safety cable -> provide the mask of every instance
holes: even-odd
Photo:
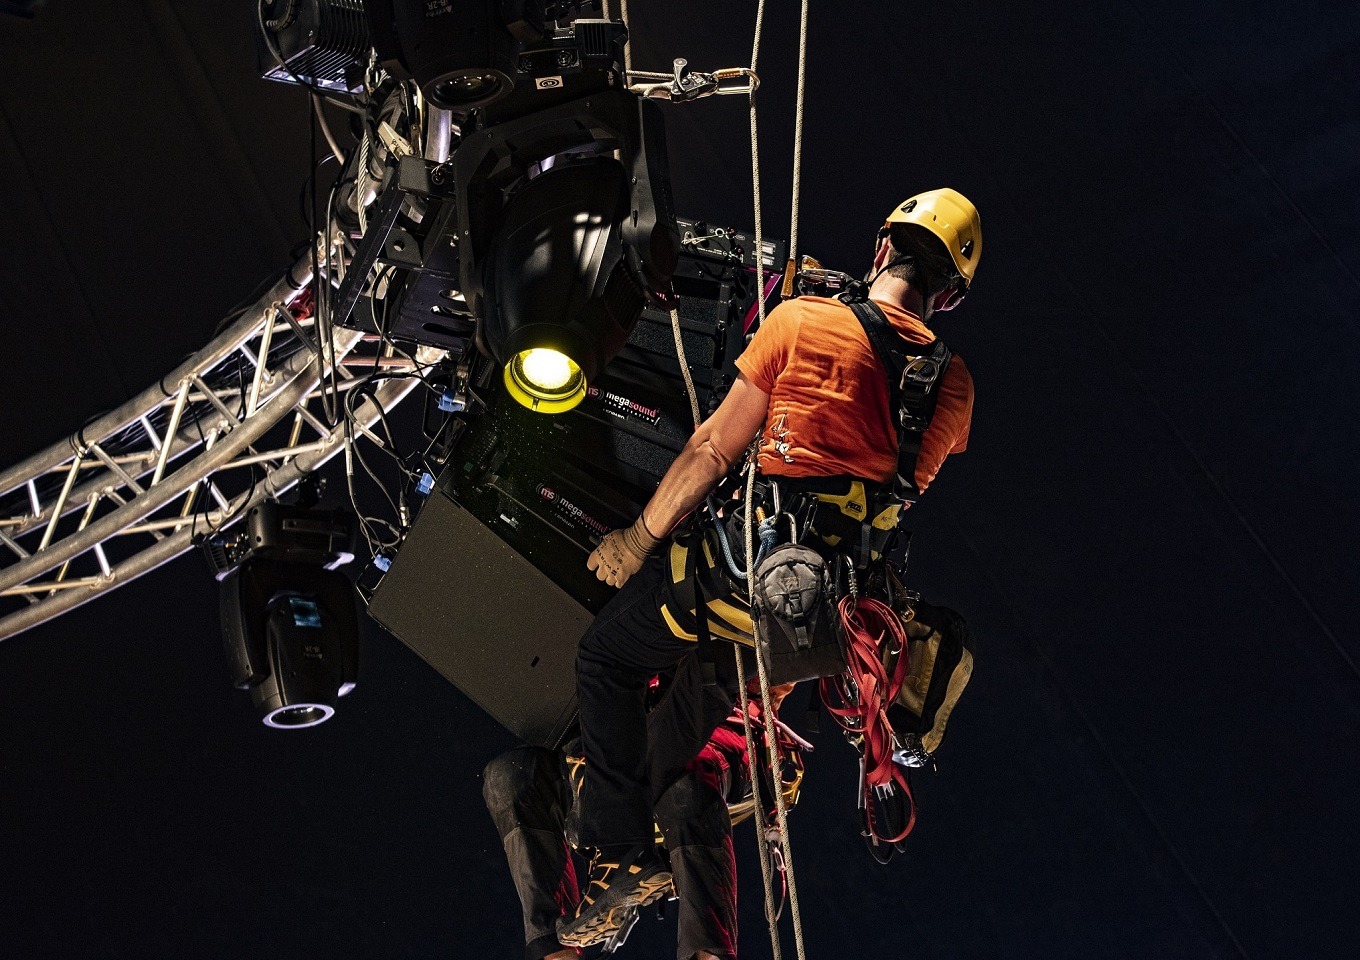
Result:
[[[755,89],[753,84],[749,94],[749,110],[751,133],[751,152],[754,207],[754,262],[755,266],[758,316],[761,323],[765,320],[764,276],[763,265],[763,229],[762,225],[757,113]],[[765,0],[758,0],[750,71],[756,74],[764,20]]]
[[[768,672],[756,638],[755,573],[754,481],[758,463],[758,440],[749,453],[745,490],[745,543],[747,595],[750,610],[767,750],[769,755],[778,834],[798,960],[806,960],[800,908],[787,822],[787,803],[784,795],[778,724],[772,706]],[[760,790],[761,772],[752,724],[745,666],[740,646],[734,648],[739,696],[753,799],[753,809],[773,960],[782,960],[782,947],[778,927],[779,916],[774,903],[770,826]],[[757,309],[760,321],[765,321],[764,256],[758,142],[758,122],[754,82],[749,91],[755,244],[755,261]],[[800,68],[795,146],[794,228],[796,232],[802,131],[803,81],[807,26],[807,0],[804,0],[800,41]],[[678,309],[670,311],[675,344],[696,430],[702,420],[696,392],[685,353]],[[765,0],[758,0],[750,70],[756,73],[764,22]],[[626,27],[628,19],[627,0],[621,0],[621,14]],[[625,45],[626,69],[630,68]],[[695,603],[704,602],[700,595]]]
[[[805,960],[805,949],[790,840],[787,828],[787,807],[782,788],[782,765],[770,703],[768,673],[756,637],[756,613],[754,599],[755,570],[751,558],[755,557],[753,503],[754,480],[759,454],[752,454],[748,468],[745,523],[748,601],[751,609],[753,637],[771,765],[776,812],[781,848],[786,864],[785,879],[787,883],[798,960]],[[749,95],[755,244],[754,259],[755,265],[758,315],[761,323],[765,320],[764,274],[763,263],[764,255],[759,158],[757,105],[754,86]],[[763,828],[758,833],[771,945],[775,960],[781,960],[781,948],[769,866],[770,850],[767,828]],[[765,0],[758,0],[750,70],[756,74],[764,23]],[[755,755],[751,753],[748,758],[757,799],[755,806],[759,811],[761,806],[755,782],[758,778]],[[745,675],[737,650],[739,679]],[[742,679],[743,710],[745,711],[745,687]],[[744,723],[749,728],[749,715],[744,712]],[[759,822],[765,821],[762,810]],[[748,745],[752,738],[748,732]]]
[[[774,903],[768,818],[760,793],[760,773],[750,715],[746,673],[741,648],[735,649],[740,701],[747,747],[748,770],[751,782],[758,849],[764,887],[765,909],[769,931],[773,960],[782,960],[782,948]],[[759,447],[754,451],[750,451],[745,488],[745,547],[747,554],[747,588],[752,620],[752,635],[758,672],[761,683],[763,712],[769,714],[770,706],[767,676],[764,671],[755,634],[755,611],[753,599],[754,576],[748,559],[753,555],[754,539],[752,522],[754,483]],[[782,774],[775,775],[779,750],[777,741],[766,741],[771,758],[773,789],[782,802]]]
[[[790,236],[787,261],[781,295],[786,298],[792,296],[798,256],[799,236],[799,213],[801,189],[801,175],[807,48],[809,5],[810,0],[802,0],[800,25],[797,90],[795,116],[794,148],[792,181],[792,198]]]
[[[681,371],[684,381],[691,409],[694,424],[697,429],[702,419],[696,391],[691,373],[688,365],[683,341],[678,306],[671,309],[670,314],[673,334]]]

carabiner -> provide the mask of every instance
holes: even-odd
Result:
[[[759,86],[759,77],[755,72],[747,68],[725,68],[714,71],[712,75],[717,82],[717,86],[713,93],[717,95],[748,95],[755,92]],[[740,80],[745,79],[745,84],[737,85],[725,85],[724,81]]]
[[[669,75],[644,71],[632,71],[628,79],[636,78],[648,82],[630,83],[628,89],[645,97],[680,102],[687,102],[714,95],[743,95],[753,93],[759,86],[758,75],[746,68],[725,68],[709,73],[690,70],[686,59],[678,58],[673,61],[673,72]]]

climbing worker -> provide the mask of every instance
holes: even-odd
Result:
[[[560,940],[554,924],[566,912],[573,912],[581,897],[570,852],[575,787],[579,788],[583,760],[570,745],[564,752],[523,745],[495,758],[484,771],[483,797],[499,833],[522,907],[525,932],[525,960],[575,960],[576,946],[610,942],[616,947],[627,935],[637,907],[622,903],[596,914],[593,923]],[[739,712],[722,721],[699,752],[655,801],[656,823],[668,857],[678,903],[677,955],[682,960],[733,960],[736,956],[736,869],[731,837],[732,820],[749,815],[751,794],[744,732]],[[691,702],[703,680],[692,660],[668,674],[669,684],[650,687],[649,700],[659,700],[651,715],[661,721],[678,703]],[[792,771],[786,795],[795,794],[802,775],[796,739],[781,734],[780,745],[786,768]],[[774,688],[770,697],[776,708],[789,688]],[[760,701],[752,699],[749,706],[758,719]],[[599,894],[587,888],[586,897]],[[765,751],[763,738],[755,741]]]
[[[973,400],[972,380],[960,358],[949,355],[927,326],[933,315],[959,305],[975,275],[982,248],[980,219],[972,203],[951,188],[917,194],[894,209],[877,235],[872,268],[863,284],[836,299],[801,296],[772,310],[736,363],[741,373],[714,415],[699,425],[632,527],[607,533],[587,562],[601,580],[621,588],[580,640],[576,668],[585,769],[579,839],[596,850],[587,881],[601,892],[558,927],[566,937],[591,925],[601,909],[649,902],[659,896],[669,871],[654,849],[644,698],[649,677],[696,652],[694,620],[675,608],[678,552],[659,550],[672,532],[727,476],[759,433],[758,469],[762,484],[793,499],[816,500],[812,529],[823,548],[843,554],[860,569],[878,561],[889,547],[901,510],[932,482],[946,456],[966,448]],[[709,683],[676,731],[653,731],[652,738],[676,736],[673,764],[705,743],[706,734],[728,711],[737,688],[730,682]],[[743,586],[727,597],[700,596],[692,608],[706,615],[710,634],[750,643],[751,623]],[[894,350],[908,359],[899,380],[890,383],[883,357]],[[705,550],[706,563],[722,564]]]

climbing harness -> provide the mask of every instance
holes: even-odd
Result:
[[[924,436],[932,420],[938,401],[938,388],[953,357],[952,352],[938,339],[924,345],[911,343],[896,333],[879,306],[872,301],[849,294],[841,297],[858,319],[883,367],[888,380],[889,408],[894,414],[898,435],[898,453],[892,495],[909,505],[921,496],[916,481],[916,466]]]

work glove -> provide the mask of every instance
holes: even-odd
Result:
[[[603,537],[600,543],[588,558],[587,567],[596,573],[597,578],[615,587],[622,587],[627,580],[641,568],[647,559],[662,544],[662,539],[651,535],[641,517],[630,527],[611,531]]]

